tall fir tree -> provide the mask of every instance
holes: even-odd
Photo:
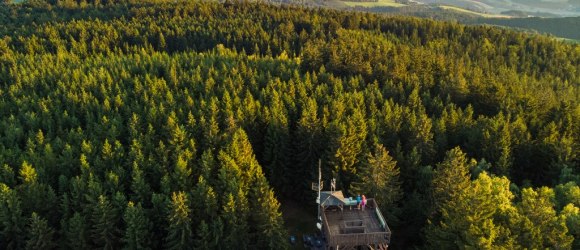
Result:
[[[165,239],[165,249],[193,249],[193,232],[191,226],[191,211],[186,193],[182,192],[174,192],[172,195],[170,209],[167,220],[169,224],[167,237]]]
[[[287,237],[287,233],[285,229],[280,210],[280,204],[276,199],[272,190],[268,187],[267,182],[264,176],[257,176],[250,192],[249,199],[255,201],[250,204],[250,227],[254,234],[253,238],[255,239],[255,247],[259,249],[287,249],[289,246],[286,241]]]
[[[194,249],[214,249],[218,247],[212,243],[214,242],[212,239],[211,230],[205,220],[201,220],[197,229],[196,237],[194,241]]]
[[[289,155],[288,154],[290,140],[289,139],[288,116],[281,101],[278,93],[274,91],[272,99],[272,107],[269,111],[269,120],[266,132],[264,149],[265,173],[276,190],[281,192],[288,193],[286,188],[290,187],[293,176],[289,175],[288,166]]]
[[[337,122],[332,124],[331,128],[336,134],[330,146],[330,162],[334,166],[333,171],[336,178],[337,176],[337,185],[342,187],[347,191],[358,170],[358,164],[365,145],[365,141],[367,134],[367,127],[362,112],[357,110],[351,117],[345,118],[346,122]]]
[[[53,238],[55,231],[48,224],[47,220],[43,219],[33,212],[29,222],[28,231],[28,239],[26,243],[26,248],[31,250],[36,249],[47,249],[49,250],[55,248],[57,245]]]
[[[218,214],[218,199],[214,190],[207,182],[203,176],[200,176],[198,182],[196,186],[192,192],[192,201],[203,201],[201,202],[192,202],[192,219],[194,226],[204,220],[208,221],[212,221],[217,218]]]
[[[130,188],[133,193],[132,198],[133,200],[144,203],[149,202],[151,194],[151,189],[150,185],[146,181],[144,173],[138,165],[137,162],[133,162],[132,172],[131,173],[132,179]]]
[[[439,247],[447,249],[462,249],[466,248],[485,249],[510,249],[517,248],[517,242],[514,241],[510,228],[509,218],[516,210],[512,203],[513,195],[509,189],[510,187],[509,182],[507,178],[491,177],[484,172],[479,175],[478,179],[472,182],[466,189],[460,190],[453,199],[447,201],[441,208],[441,220],[436,224],[432,224],[427,227],[426,236],[430,247]]]
[[[92,212],[91,221],[92,225],[91,232],[91,236],[94,246],[105,249],[117,249],[120,245],[120,234],[119,221],[120,217],[119,213],[111,203],[107,197],[103,195],[100,195],[93,211]]]
[[[67,241],[67,247],[74,249],[86,249],[90,248],[89,239],[87,227],[86,225],[87,223],[86,219],[78,212],[75,212],[71,218],[68,221],[65,234]]]
[[[302,110],[295,129],[293,130],[292,137],[293,138],[292,142],[293,164],[295,167],[288,169],[292,171],[291,178],[292,183],[289,191],[290,193],[299,194],[296,196],[305,196],[304,189],[306,188],[301,178],[315,179],[318,173],[317,168],[317,163],[322,154],[324,142],[322,136],[322,125],[318,117],[318,104],[314,98],[308,98],[303,105]]]
[[[22,214],[21,202],[15,191],[10,189],[4,183],[0,183],[0,231],[2,238],[0,243],[4,249],[22,249],[25,245],[25,233],[26,221]]]
[[[364,161],[357,174],[359,181],[351,183],[351,189],[352,193],[361,194],[366,194],[367,197],[373,197],[381,208],[382,212],[386,215],[388,219],[394,219],[397,209],[396,204],[402,196],[401,184],[399,180],[399,176],[400,172],[397,164],[383,145],[375,143],[374,149],[372,153],[368,153]]]
[[[462,191],[469,187],[470,183],[470,179],[469,168],[466,155],[462,152],[460,148],[458,147],[452,149],[447,152],[444,160],[438,164],[433,177],[432,184],[432,191],[434,206],[437,212],[448,202],[458,198]]]
[[[151,224],[142,207],[140,203],[137,203],[137,205],[130,201],[127,205],[123,218],[125,222],[126,226],[125,232],[122,240],[124,244],[123,248],[132,250],[143,249],[151,249],[150,238],[151,228]]]
[[[243,202],[246,198],[243,196],[234,195],[230,193],[227,196],[222,208],[221,217],[224,223],[223,244],[223,248],[229,248],[248,249],[249,237],[247,221],[247,202]]]
[[[548,187],[543,187],[536,190],[529,188],[522,189],[521,200],[517,207],[520,215],[515,226],[519,235],[518,239],[521,245],[526,248],[542,248],[569,249],[574,239],[568,232],[566,222],[563,217],[558,217],[554,207],[554,191]]]

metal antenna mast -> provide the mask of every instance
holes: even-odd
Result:
[[[317,225],[318,229],[320,229],[322,228],[320,212],[321,202],[321,194],[320,196],[322,186],[321,183],[321,159],[319,159],[319,163],[318,165],[319,169],[318,184],[318,196],[317,200],[318,208],[318,220]]]

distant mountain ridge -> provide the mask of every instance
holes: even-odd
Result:
[[[580,17],[547,18],[531,17],[533,18],[515,18],[507,19],[491,18],[479,19],[474,23],[479,23],[521,28],[534,30],[540,33],[548,33],[558,37],[566,38],[576,40],[580,40],[580,29],[578,28],[580,25]]]
[[[349,1],[335,0],[322,1],[320,0],[308,1],[282,0],[282,2],[353,10],[387,14],[392,15],[402,15],[448,21],[456,21],[461,23],[473,25],[486,24],[497,26],[501,26],[543,34],[548,34],[558,37],[567,39],[580,40],[580,29],[576,28],[580,25],[580,0],[533,0],[529,1],[519,0],[483,0],[479,1],[467,0],[383,0],[369,1],[353,0]]]

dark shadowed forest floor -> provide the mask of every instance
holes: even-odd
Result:
[[[314,234],[318,232],[315,225],[316,221],[316,211],[314,206],[310,209],[306,204],[302,204],[296,201],[292,200],[281,199],[281,210],[283,214],[285,225],[288,231],[289,235],[293,235],[296,237],[297,241],[293,248],[294,249],[304,249],[303,246],[302,236],[305,234]]]

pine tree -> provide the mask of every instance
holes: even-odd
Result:
[[[193,246],[193,232],[191,226],[191,209],[189,208],[187,195],[183,192],[174,192],[172,195],[170,210],[168,217],[168,234],[165,240],[165,249],[191,249]]]
[[[201,220],[201,221],[197,230],[196,236],[194,243],[195,249],[214,249],[217,247],[213,243],[211,232],[209,227],[205,220]]]
[[[192,220],[194,225],[204,220],[211,221],[217,217],[218,207],[218,200],[216,194],[214,190],[207,182],[203,176],[200,176],[197,184],[192,193],[192,201],[204,201],[202,202],[192,202]]]
[[[572,204],[567,204],[562,210],[560,214],[561,218],[566,221],[566,225],[569,230],[570,235],[573,236],[574,240],[572,244],[572,249],[580,249],[580,208]]]
[[[519,234],[519,241],[522,246],[528,248],[542,248],[569,249],[574,239],[568,232],[566,222],[562,217],[558,217],[554,208],[554,191],[548,187],[543,187],[536,190],[529,188],[522,189],[522,199],[518,206],[518,210],[521,217],[519,217],[519,223],[516,224]]]
[[[6,164],[4,164],[0,170],[0,183],[3,183],[10,187],[11,185],[12,187],[16,185],[16,180],[14,172],[14,170]]]
[[[256,174],[261,174],[261,168],[257,161],[253,152],[252,146],[249,141],[246,133],[241,129],[237,129],[231,136],[223,151],[219,151],[218,158],[222,167],[221,169],[220,167],[218,179],[222,180],[222,185],[227,186],[227,189],[223,189],[221,193],[231,193],[238,192],[238,187],[246,193],[249,188],[250,183]]]
[[[57,202],[58,200],[54,191],[50,186],[44,183],[39,183],[37,170],[25,161],[24,161],[20,170],[20,179],[23,183],[17,187],[21,201],[22,209],[23,214],[30,214],[33,212],[37,212],[38,214],[47,218],[53,223],[57,223],[56,216],[57,218]]]
[[[240,166],[243,172],[244,177],[252,176],[259,166],[257,166],[257,161],[253,152],[252,146],[249,141],[248,137],[246,133],[243,129],[237,129],[232,135],[229,141],[225,147],[225,151],[228,155],[232,157],[235,162]],[[249,178],[244,178],[244,180],[249,180]]]
[[[224,223],[224,230],[223,247],[227,249],[231,248],[244,249],[248,248],[249,238],[247,220],[247,202],[244,202],[245,198],[244,196],[235,196],[230,193],[226,197],[222,210],[221,217]]]
[[[218,160],[220,168],[218,171],[217,182],[216,188],[217,188],[219,194],[237,192],[242,186],[242,171],[236,163],[233,158],[223,151],[218,152]],[[222,197],[220,198],[224,199],[227,197]],[[223,204],[227,201],[222,201]]]
[[[141,169],[136,162],[133,162],[132,172],[131,190],[133,193],[132,197],[135,201],[144,203],[150,200],[151,193],[151,189],[149,185],[145,179],[144,173]]]
[[[215,157],[211,150],[206,150],[202,153],[199,164],[200,165],[199,170],[199,174],[198,172],[196,176],[201,176],[206,180],[210,180],[214,178],[213,174],[215,170],[216,168],[217,170]]]
[[[169,215],[169,207],[171,206],[171,202],[168,196],[164,194],[159,194],[153,193],[151,198],[152,208],[148,210],[147,216],[152,223],[153,227],[151,231],[151,235],[156,236],[152,240],[152,249],[159,249],[163,247],[164,241],[167,235],[167,227],[162,225],[168,225],[167,218],[168,213]]]
[[[165,36],[160,32],[158,36],[158,44],[157,49],[161,51],[167,49],[166,46],[167,46]]]
[[[6,249],[22,249],[25,245],[25,229],[26,221],[22,215],[21,202],[15,191],[11,190],[4,184],[0,182],[0,227],[2,239],[0,242],[0,247]]]
[[[469,169],[466,156],[458,146],[446,153],[445,159],[440,163],[438,164],[432,180],[432,189],[433,195],[434,207],[437,211],[442,208],[446,202],[454,200],[466,189],[469,187],[470,182]]]
[[[118,223],[119,219],[119,213],[105,196],[100,195],[93,211],[91,219],[92,224],[91,235],[94,245],[100,248],[107,249],[114,249],[118,248],[120,239],[119,235],[120,235]]]
[[[217,218],[209,224],[210,231],[211,235],[210,240],[211,238],[210,244],[213,246],[218,246],[223,243],[223,241],[225,237],[224,235],[225,231],[224,226],[225,228],[224,223],[221,218]]]
[[[330,146],[330,161],[334,166],[333,170],[337,177],[337,185],[342,185],[345,189],[349,187],[358,170],[357,167],[361,153],[362,153],[367,133],[367,127],[363,115],[360,111],[356,111],[352,117],[346,118],[346,123],[335,123],[332,128],[337,134]]]
[[[56,245],[53,238],[54,230],[48,226],[48,222],[44,219],[40,217],[35,213],[33,211],[30,221],[28,231],[28,239],[26,243],[26,249],[53,249]]]
[[[188,162],[183,156],[179,156],[175,165],[174,171],[171,175],[172,180],[171,185],[173,187],[173,191],[183,190],[187,190],[191,189],[190,178],[192,171],[190,166],[188,166]]]
[[[286,240],[287,238],[287,234],[284,228],[282,217],[280,211],[280,204],[276,199],[272,190],[268,187],[266,179],[262,176],[256,176],[256,182],[252,185],[252,189],[250,192],[249,199],[255,201],[250,204],[250,209],[251,219],[250,228],[254,228],[255,232],[254,238],[256,242],[255,247],[259,249],[285,249],[289,247]]]
[[[270,111],[270,120],[266,131],[264,151],[265,172],[270,181],[275,186],[276,190],[285,191],[283,188],[291,186],[290,182],[293,176],[288,175],[288,160],[289,138],[288,118],[283,105],[277,92],[273,92],[272,108]]]
[[[149,220],[146,215],[145,212],[140,203],[136,205],[130,201],[127,205],[123,218],[127,226],[126,227],[123,239],[124,244],[124,249],[129,249],[133,250],[138,249],[151,249],[150,240],[151,235],[150,234],[151,225]]]
[[[287,192],[296,193],[303,195],[303,193],[299,191],[304,190],[304,185],[300,178],[305,178],[314,180],[318,173],[316,166],[323,150],[322,127],[317,115],[318,106],[314,98],[309,98],[303,105],[300,117],[298,121],[292,137],[292,148],[294,163],[295,167],[288,169],[293,172],[290,173],[292,182],[290,185],[291,189]]]
[[[351,192],[358,194],[365,194],[369,197],[373,197],[381,207],[383,213],[390,219],[394,216],[393,211],[396,210],[395,206],[402,195],[401,184],[399,180],[399,174],[400,172],[396,162],[393,159],[383,145],[376,143],[372,154],[368,152],[366,159],[357,174],[360,181],[352,183],[351,188]]]
[[[501,113],[496,117],[489,120],[487,126],[483,128],[483,146],[481,150],[484,154],[485,158],[493,162],[495,167],[492,172],[502,175],[509,176],[510,170],[512,164],[511,147],[511,134],[509,121],[510,117],[506,117]]]
[[[440,247],[446,249],[461,249],[465,248],[488,249],[514,249],[515,243],[511,234],[509,221],[501,219],[507,217],[516,210],[512,205],[513,194],[509,190],[510,186],[507,178],[490,177],[484,172],[479,175],[478,179],[471,183],[466,189],[460,190],[454,198],[446,202],[441,208],[441,221],[436,224],[428,225],[426,234],[430,247]]]
[[[89,247],[88,234],[87,236],[88,231],[86,227],[86,221],[84,217],[79,213],[75,212],[73,216],[68,220],[66,231],[65,233],[67,241],[67,246],[72,249],[88,249]]]

